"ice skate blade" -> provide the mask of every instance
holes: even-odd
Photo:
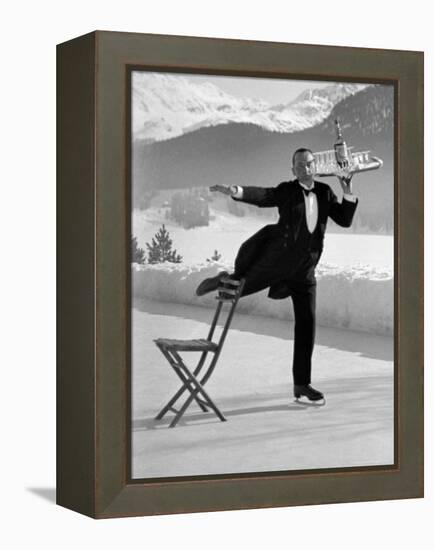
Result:
[[[294,402],[299,404],[302,405],[316,407],[321,407],[326,405],[326,399],[324,398],[314,401],[308,400],[306,397],[306,400],[301,400],[301,397],[294,397]]]

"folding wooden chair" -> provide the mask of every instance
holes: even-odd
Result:
[[[217,306],[208,335],[206,339],[180,340],[160,338],[154,341],[178,376],[183,384],[158,414],[155,419],[161,419],[169,410],[176,415],[168,427],[174,428],[191,403],[195,401],[202,411],[207,412],[209,407],[222,421],[226,420],[209,395],[203,387],[214,371],[239,299],[244,285],[244,280],[237,280],[226,278],[221,281],[216,298],[218,302]],[[230,304],[220,337],[217,343],[212,341],[215,331],[224,303]],[[179,352],[195,352],[202,353],[194,370],[189,369],[181,357]],[[187,392],[189,395],[179,409],[174,408],[175,403]],[[204,368],[208,353],[213,354],[208,366]]]

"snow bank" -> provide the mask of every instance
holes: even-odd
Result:
[[[367,266],[347,269],[322,264],[317,269],[318,290],[317,295],[317,323],[324,326],[349,329],[384,335],[393,335],[393,298],[394,294],[393,275],[389,270],[380,271]],[[134,297],[145,298],[159,301],[193,305],[202,307],[215,308],[216,303],[213,293],[199,298],[195,294],[195,289],[204,278],[212,276],[223,269],[231,272],[231,266],[217,263],[188,266],[181,264],[132,265],[132,292]],[[244,314],[293,320],[293,312],[288,300],[272,300],[267,297],[267,290],[244,298],[239,303],[237,311]]]

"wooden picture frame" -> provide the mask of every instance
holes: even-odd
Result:
[[[423,53],[416,52],[215,39],[97,31],[58,45],[58,171],[58,356],[57,379],[57,504],[95,518],[99,518],[408,498],[423,497]],[[224,475],[184,479],[132,481],[129,462],[130,428],[129,316],[130,176],[128,130],[128,73],[135,66],[171,71],[232,75],[393,83],[395,88],[395,464],[391,467],[374,467],[268,473],[264,475]]]

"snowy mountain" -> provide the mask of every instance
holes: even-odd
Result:
[[[327,118],[317,126],[291,133],[272,132],[254,124],[231,123],[204,128],[183,135],[177,138],[148,144],[141,140],[133,142],[133,189],[134,203],[140,205],[144,196],[152,190],[204,187],[219,183],[225,185],[247,185],[268,186],[293,177],[291,170],[291,155],[297,147],[304,146],[316,151],[332,148],[336,137],[334,119],[340,117],[346,142],[357,150],[369,150],[385,162],[381,170],[355,176],[355,183],[361,202],[355,225],[374,229],[377,225],[389,233],[393,224],[393,186],[394,176],[393,115],[394,95],[392,86],[371,86],[337,103]],[[328,177],[327,181],[340,195],[340,189],[336,179]],[[299,97],[295,104],[301,105]]]
[[[203,128],[232,123],[252,124],[272,132],[287,133],[297,132],[318,124],[325,120],[335,105],[344,99],[366,88],[365,84],[333,84],[321,89],[310,89],[305,91],[294,100],[286,104],[272,105],[263,100],[235,97],[225,92],[211,82],[193,82],[185,76],[161,73],[140,72],[133,72],[132,88],[132,117],[133,139],[148,142],[161,141],[177,137]]]

